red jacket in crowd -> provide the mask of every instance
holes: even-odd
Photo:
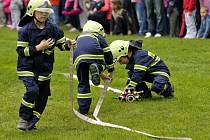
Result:
[[[184,0],[183,4],[184,12],[191,12],[196,9],[196,1],[198,0]]]
[[[112,11],[110,3],[110,0],[104,0],[104,4],[105,4],[99,11],[103,12],[107,12],[107,17],[105,17],[109,20],[113,19],[112,18]],[[95,0],[97,1],[99,0]]]
[[[60,0],[50,0],[50,1],[53,7],[54,6],[59,6],[60,2]]]

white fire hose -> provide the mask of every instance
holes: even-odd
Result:
[[[70,54],[71,52],[70,61],[70,75],[68,74],[70,77],[70,104],[71,108],[76,116],[84,121],[85,121],[92,124],[107,127],[122,129],[130,132],[134,132],[151,138],[158,139],[175,140],[192,140],[191,138],[181,137],[173,137],[157,136],[144,132],[136,130],[123,126],[110,123],[102,121],[98,118],[99,111],[105,97],[107,91],[112,91],[116,93],[122,93],[122,91],[120,90],[109,87],[109,82],[106,82],[105,85],[106,86],[100,85],[97,87],[103,88],[102,93],[98,101],[94,111],[93,115],[95,119],[91,118],[80,113],[76,110],[74,108],[73,103],[73,99],[74,89],[73,91],[74,83],[74,78],[76,78],[77,77],[73,75],[74,71],[73,58],[73,49],[71,49]],[[63,75],[67,76],[66,74]]]

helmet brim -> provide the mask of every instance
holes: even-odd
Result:
[[[44,12],[50,14],[54,13],[53,9],[51,8],[36,8],[35,11]]]

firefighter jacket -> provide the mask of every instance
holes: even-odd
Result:
[[[92,63],[97,63],[105,65],[108,70],[108,72],[112,72],[114,70],[113,57],[109,47],[108,46],[104,37],[97,33],[87,33],[87,32],[78,36],[76,43],[76,48],[74,51],[73,62],[74,60],[74,66],[77,67],[81,62]]]
[[[68,40],[64,35],[63,31],[61,30],[55,25],[49,22],[46,22],[45,27],[42,29],[37,28],[33,20],[23,27],[21,29],[18,34],[17,48],[16,50],[18,54],[17,69],[17,73],[19,77],[26,76],[33,76],[38,79],[37,80],[41,81],[45,81],[50,79],[53,68],[54,58],[54,48],[57,47],[62,51],[65,50],[69,50],[68,45]],[[52,38],[55,42],[55,43],[51,48],[40,51],[37,51],[35,47],[37,45],[43,40],[45,39],[46,40],[50,38]]]
[[[131,58],[129,58],[129,62],[126,66],[126,69],[130,70],[128,72],[129,79],[128,77],[128,86],[131,87],[136,87],[137,85],[145,80],[146,80],[147,76],[152,75],[161,75],[166,77],[169,78],[170,74],[169,70],[162,60],[161,61],[160,57],[148,51],[141,49],[133,49]]]

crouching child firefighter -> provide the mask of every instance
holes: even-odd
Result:
[[[160,58],[160,57],[156,55],[149,51],[142,49],[142,41],[138,41],[130,40],[131,41],[116,40],[111,43],[109,47],[112,53],[114,60],[114,62],[118,62],[121,64],[126,64],[126,69],[128,69],[128,77],[127,84],[125,88],[125,92],[131,89],[137,92],[142,91],[141,96],[143,98],[148,98],[152,97],[151,91],[152,91],[156,92],[157,94],[166,98],[175,96],[173,94],[174,91],[172,86],[169,80],[170,74],[168,67],[165,64]],[[152,83],[151,88],[151,90],[147,86],[146,82]]]
[[[93,84],[95,85],[99,85],[100,83],[100,77],[104,80],[108,78],[109,79],[111,78],[111,74],[114,70],[113,57],[105,39],[105,34],[103,26],[99,23],[91,20],[88,20],[84,26],[83,28],[83,32],[77,37],[76,43],[76,47],[74,51],[73,56],[74,65],[76,68],[78,80],[79,81],[78,86],[78,90],[77,99],[79,107],[78,111],[82,114],[87,114],[89,111],[92,100],[92,94],[90,89],[89,78],[89,72],[90,72]],[[107,75],[103,74],[104,70],[105,70],[109,71]]]
[[[55,25],[49,22],[48,23],[48,18],[51,13],[52,9],[51,4],[49,0],[31,0],[28,4],[27,10],[25,16],[21,20],[19,24],[21,28],[18,34],[17,48],[16,50],[18,55],[17,66],[17,72],[19,79],[23,81],[26,91],[22,98],[22,100],[19,111],[19,115],[20,119],[17,125],[17,128],[25,131],[28,130],[32,130],[36,128],[36,124],[39,120],[47,104],[48,98],[51,94],[50,89],[50,82],[51,74],[53,69],[54,57],[54,48],[57,47],[62,51],[65,50],[70,50],[70,48],[75,46],[75,41],[71,41],[67,39],[64,35],[63,31],[61,30]]]

